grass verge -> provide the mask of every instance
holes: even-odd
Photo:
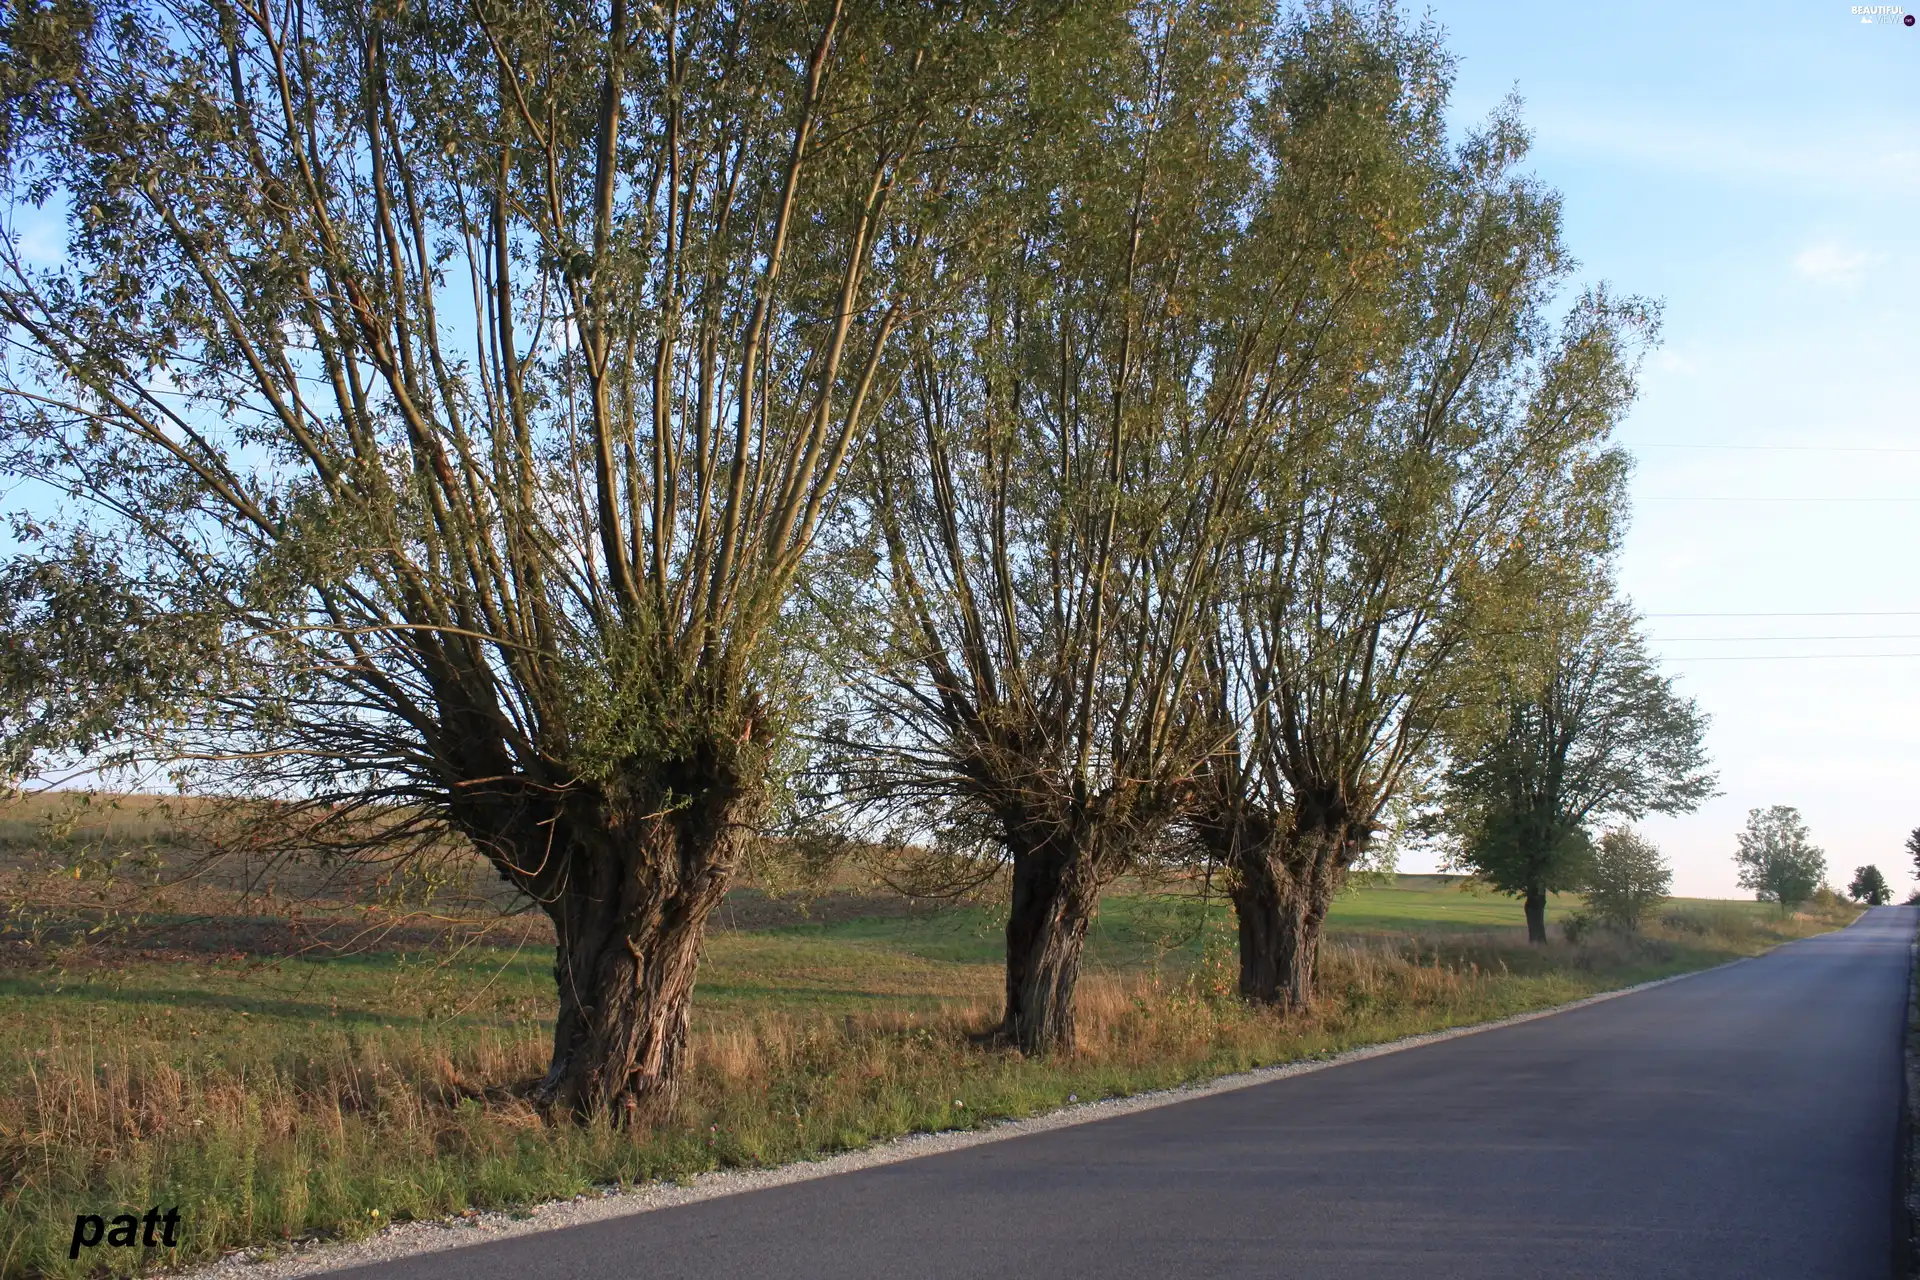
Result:
[[[528,1204],[588,1189],[817,1156],[915,1132],[969,1127],[1095,1098],[1125,1095],[1520,1013],[1731,959],[1844,922],[1841,916],[1784,918],[1740,903],[1674,907],[1647,936],[1528,948],[1514,927],[1487,928],[1475,913],[1513,906],[1415,882],[1342,900],[1349,917],[1326,948],[1315,1011],[1285,1018],[1249,1009],[1233,998],[1231,925],[1219,905],[1123,896],[1108,906],[1078,1004],[1081,1049],[1069,1057],[1035,1061],[968,1042],[998,1014],[992,913],[975,908],[928,917],[860,918],[714,936],[699,998],[693,1069],[676,1122],[649,1132],[547,1128],[502,1086],[543,1070],[550,980],[543,946],[471,947],[454,956],[388,952],[328,958],[177,953],[0,969],[0,1041],[24,1046],[0,1075],[0,1276],[69,1276],[205,1260],[237,1247],[360,1235],[393,1221]],[[99,1250],[70,1262],[67,1250],[76,1213],[135,1213],[178,1205],[185,1225],[176,1250]]]

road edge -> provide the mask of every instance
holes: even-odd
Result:
[[[357,1241],[296,1244],[274,1253],[256,1246],[174,1273],[183,1280],[290,1280],[561,1229],[824,1178],[1127,1115],[1266,1084],[1447,1041],[1535,1021],[1748,963],[1806,940],[1796,939],[1761,953],[1507,1017],[1414,1035],[1329,1055],[1224,1075],[1175,1087],[1068,1106],[1033,1117],[1001,1120],[972,1129],[911,1134],[830,1156],[759,1169],[712,1171],[681,1182],[652,1182],[625,1189],[610,1187],[516,1211],[491,1211],[395,1224]]]
[[[1902,1084],[1895,1173],[1897,1204],[1895,1216],[1893,1274],[1906,1280],[1920,1280],[1920,1133],[1914,1125],[1913,1108],[1916,1095],[1920,1095],[1920,931],[1909,943],[1908,979],[1909,985],[1902,1039]]]

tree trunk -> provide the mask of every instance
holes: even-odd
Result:
[[[1309,935],[1307,898],[1284,867],[1276,865],[1268,847],[1246,849],[1237,860],[1229,895],[1234,904],[1238,926],[1239,994],[1248,1001],[1288,1011],[1310,1007],[1312,994],[1313,955]]]
[[[1303,986],[1299,979],[1305,917],[1304,902],[1290,868],[1277,859],[1282,829],[1279,815],[1245,801],[1237,771],[1203,780],[1201,808],[1195,813],[1194,830],[1211,859],[1228,870],[1228,894],[1236,911],[1240,997],[1252,1003],[1289,1010],[1310,999],[1310,985]]]
[[[1529,886],[1524,896],[1524,907],[1528,933],[1528,941],[1532,944],[1545,944],[1548,940],[1545,918],[1546,904],[1546,895],[1545,890]]]
[[[493,837],[476,840],[506,878],[541,903],[555,926],[558,1003],[550,1068],[529,1097],[549,1119],[610,1119],[617,1124],[653,1124],[672,1114],[687,1057],[689,1009],[708,918],[726,893],[753,815],[752,797],[727,767],[696,770],[682,766],[618,799],[584,789],[553,800],[543,820],[534,802],[520,805],[515,825],[496,824]]]
[[[1084,840],[1057,834],[1031,844],[1013,842],[1012,897],[1006,930],[1006,1008],[999,1035],[1028,1056],[1073,1050],[1075,1039],[1073,999],[1088,927],[1097,902],[1099,886],[1093,858]]]
[[[1352,840],[1346,829],[1282,824],[1272,816],[1239,809],[1216,819],[1203,837],[1216,844],[1233,872],[1230,891],[1238,922],[1241,997],[1285,1011],[1304,1011],[1312,1006],[1319,942],[1325,917],[1352,855]]]
[[[1301,926],[1300,957],[1296,967],[1296,985],[1301,998],[1296,1007],[1304,1009],[1311,1005],[1318,971],[1318,959],[1325,919],[1333,899],[1344,881],[1347,860],[1342,854],[1328,857],[1326,864],[1318,868],[1306,902]]]
[[[559,935],[554,969],[559,996],[550,1069],[531,1096],[546,1114],[583,1120],[605,1115],[619,1123],[660,1121],[672,1113],[686,1056],[690,1004],[706,920],[713,906],[699,894],[648,895],[642,902],[566,888],[551,912]]]

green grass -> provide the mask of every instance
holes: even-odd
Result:
[[[21,1046],[0,1062],[0,1276],[84,1274],[86,1266],[132,1268],[142,1252],[99,1250],[79,1264],[64,1257],[74,1214],[181,1205],[187,1236],[173,1263],[205,1258],[239,1245],[359,1234],[389,1221],[573,1195],[591,1186],[787,1160],[897,1136],[1047,1110],[1067,1100],[1123,1094],[1532,1009],[1730,958],[1842,920],[1784,920],[1756,904],[1675,904],[1676,921],[1644,940],[1526,948],[1518,903],[1429,876],[1345,894],[1334,911],[1316,1011],[1287,1018],[1247,1010],[1231,997],[1231,915],[1220,899],[1137,891],[1109,896],[1092,931],[1080,1006],[1081,1052],[1041,1062],[971,1045],[967,1037],[998,1014],[1000,917],[987,905],[714,934],[696,998],[695,1063],[678,1118],[654,1132],[547,1129],[503,1088],[543,1068],[553,986],[542,944],[260,960],[237,954],[86,952],[0,967],[0,1044]]]
[[[1357,888],[1337,899],[1329,917],[1329,927],[1347,932],[1442,931],[1480,931],[1503,928],[1524,929],[1524,916],[1520,900],[1456,876],[1397,876],[1392,884]],[[1550,919],[1582,904],[1579,895],[1550,894],[1547,902]]]
[[[1334,937],[1372,937],[1524,934],[1521,901],[1455,875],[1401,875],[1384,884],[1365,884],[1340,894],[1328,916],[1327,929]],[[1180,967],[1198,962],[1207,930],[1231,925],[1231,906],[1223,896],[1181,891],[1112,893],[1102,901],[1089,933],[1086,963],[1090,969],[1131,969],[1164,964]],[[853,944],[950,964],[997,965],[1002,953],[1004,916],[999,908],[970,904],[925,917],[871,918],[793,925],[773,932],[789,938]],[[1773,911],[1764,904],[1673,898],[1668,911],[1729,911],[1741,917],[1764,918]],[[1552,894],[1548,905],[1549,923],[1582,904],[1578,894]]]

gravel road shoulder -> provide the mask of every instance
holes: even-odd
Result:
[[[865,1169],[1188,1101],[1546,1017],[1693,977],[1712,970],[1698,970],[1499,1020],[1424,1034],[1329,1056],[1224,1076],[1182,1087],[1072,1105],[1041,1116],[990,1123],[975,1129],[916,1134],[825,1158],[756,1170],[727,1170],[698,1175],[684,1183],[654,1182],[627,1189],[612,1187],[514,1212],[472,1212],[447,1218],[397,1224],[362,1240],[289,1245],[276,1250],[248,1249],[180,1273],[187,1280],[285,1280],[590,1223]]]

